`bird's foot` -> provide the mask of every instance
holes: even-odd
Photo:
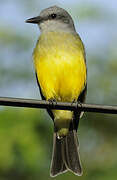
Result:
[[[57,102],[56,99],[52,98],[48,99],[49,103],[49,104],[53,105],[58,103]]]
[[[78,102],[74,99],[71,103],[71,107],[74,103]]]
[[[74,99],[71,103],[71,107],[74,103],[78,103],[76,105],[76,109],[78,109],[80,105],[80,107],[82,107],[82,103],[81,102]]]
[[[77,107],[79,104],[82,108],[82,103],[79,101],[77,101]]]

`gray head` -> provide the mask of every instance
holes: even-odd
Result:
[[[68,12],[61,8],[56,6],[52,6],[54,7],[50,7],[41,11],[40,15],[36,17],[28,19],[29,20],[26,20],[27,23],[31,23],[38,24],[40,28],[41,32],[56,31],[74,32],[75,32],[74,22],[73,22],[72,18]]]

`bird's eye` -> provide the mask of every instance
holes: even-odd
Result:
[[[51,14],[51,18],[54,19],[58,16],[55,14]]]

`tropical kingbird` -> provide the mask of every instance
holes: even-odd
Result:
[[[41,34],[37,42],[36,47],[34,50],[33,56],[36,75],[42,99],[51,101],[74,102],[81,101],[79,102],[84,102],[85,100],[87,85],[87,70],[86,65],[85,50],[82,41],[76,31],[72,18],[68,12],[61,8],[56,6],[54,6],[46,9],[42,10],[39,16],[26,20],[27,23],[31,23],[38,24],[41,32]],[[78,123],[82,113],[81,111],[56,110],[52,110],[48,109],[49,114],[53,120],[54,124],[53,154],[52,157],[50,175],[55,176],[68,170],[72,171],[75,174],[80,176],[82,173],[79,156],[79,147],[77,135]]]

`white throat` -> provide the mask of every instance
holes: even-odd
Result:
[[[64,32],[75,33],[76,32],[74,26],[72,26],[68,24],[55,20],[49,20],[42,22],[39,26],[41,33],[50,32],[50,31],[59,32]]]

